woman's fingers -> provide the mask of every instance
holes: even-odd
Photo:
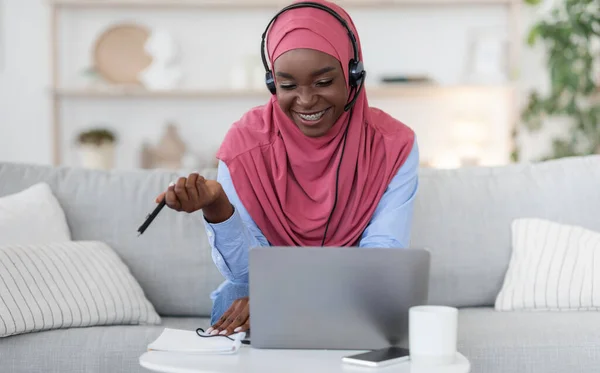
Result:
[[[244,331],[239,329],[244,327],[249,321],[249,303],[246,303],[235,317],[231,323],[220,333],[226,335],[230,335],[239,331]]]
[[[197,180],[199,176],[198,173],[191,173],[186,180],[185,184],[185,188],[188,196],[190,200],[194,205],[198,204],[199,200],[199,194],[198,189],[196,185]]]
[[[166,201],[167,206],[168,206],[173,209],[179,211],[182,207],[180,202],[175,192],[174,188],[175,188],[174,183],[171,183],[169,186],[165,195]]]
[[[234,329],[234,333],[242,332],[246,332],[249,330],[250,326],[250,318],[248,317],[247,321],[241,326]]]
[[[234,333],[234,330],[243,325],[248,321],[249,317],[249,303],[245,300],[248,298],[244,298],[239,301],[234,311],[230,314],[225,323],[221,325],[219,334],[228,336]]]
[[[202,175],[198,175],[196,179],[195,180],[195,187],[199,194],[199,199],[204,200],[207,196],[206,185],[206,181],[204,177]]]
[[[176,194],[178,199],[180,200],[182,206],[186,206],[189,202],[189,197],[187,193],[186,187],[185,187],[187,178],[183,177],[180,177],[177,181],[174,188]]]
[[[232,311],[228,316],[224,322],[217,328],[214,329],[218,330],[218,334],[223,335],[229,335],[227,334],[226,334],[226,330],[239,318],[240,312],[241,304],[238,299],[232,305],[230,308]]]
[[[194,212],[203,208],[211,202],[210,200],[211,192],[208,188],[205,178],[196,172],[192,172],[188,177],[181,177],[175,182],[170,185],[166,192],[162,193],[155,199],[158,204],[165,197],[168,206],[173,209],[179,211],[184,211],[190,213]]]
[[[156,203],[159,203],[165,198],[166,192],[163,192],[159,194],[155,200]]]
[[[241,298],[234,301],[230,307],[216,323],[212,327],[208,329],[207,333],[214,335],[218,334],[221,335],[229,335],[233,334],[235,330],[249,322],[249,297]]]
[[[216,323],[207,330],[207,333],[212,335],[217,334],[220,332],[220,328],[227,320],[230,314],[233,312],[235,302],[221,317]]]

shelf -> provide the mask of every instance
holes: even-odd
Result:
[[[234,98],[239,97],[243,98],[262,97],[267,97],[268,92],[265,87],[265,91],[253,90],[204,90],[182,89],[159,91],[152,91],[141,88],[89,89],[66,88],[54,89],[54,95],[67,98],[170,98],[174,99],[193,98],[203,99],[216,98]]]
[[[230,90],[226,89],[204,90],[181,89],[165,91],[151,91],[139,88],[117,89],[78,89],[62,88],[53,90],[55,96],[61,98],[123,98],[190,99],[243,99],[268,98],[269,94],[266,88],[262,90]],[[407,85],[369,86],[365,87],[369,98],[380,99],[399,97],[411,97],[466,93],[510,93],[515,89],[511,84],[486,86],[468,85],[446,86],[420,84],[418,85]]]
[[[387,99],[397,97],[404,97],[408,98],[415,97],[431,96],[452,95],[475,93],[476,94],[503,93],[511,93],[515,91],[515,87],[511,84],[507,84],[491,85],[448,85],[426,84],[415,84],[395,85],[391,84],[379,86],[366,87],[369,99]]]
[[[291,3],[291,0],[284,1],[282,0],[49,0],[53,6],[66,8],[107,7],[140,8],[241,8],[280,8]],[[449,5],[508,5],[515,4],[522,0],[370,0],[341,0],[336,2],[345,7],[378,7],[401,6],[438,5],[438,6]]]

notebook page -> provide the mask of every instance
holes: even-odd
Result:
[[[190,353],[233,353],[237,351],[241,345],[241,341],[245,337],[245,333],[237,333],[228,337],[235,339],[233,341],[223,337],[212,337],[208,338],[200,337],[195,331],[165,328],[159,337],[153,342],[148,345],[148,350]]]

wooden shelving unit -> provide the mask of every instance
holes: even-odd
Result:
[[[212,98],[216,99],[231,98],[266,98],[268,94],[267,90],[204,90],[182,89],[163,91],[152,91],[140,88],[89,89],[59,88],[61,89],[55,89],[53,93],[56,97],[67,98],[95,98],[102,99],[139,98],[172,99],[208,99]]]
[[[136,88],[91,89],[60,87],[59,71],[58,28],[59,13],[63,10],[89,9],[93,8],[136,9],[184,9],[188,8],[233,10],[238,9],[266,8],[276,10],[290,3],[290,0],[48,0],[50,7],[52,78],[51,96],[52,100],[52,134],[53,162],[57,165],[61,163],[61,127],[60,104],[63,99],[186,99],[190,100],[252,98],[267,98],[269,94],[266,90],[205,90],[183,89],[157,92]],[[445,6],[490,5],[507,6],[509,17],[510,40],[509,61],[511,72],[516,71],[520,55],[520,12],[522,0],[337,0],[333,1],[347,8],[376,8],[430,6],[440,7]],[[372,87],[367,86],[369,97],[376,99],[386,99],[400,97],[416,97],[455,94],[459,92],[479,92],[500,91],[508,93],[513,101],[512,124],[517,122],[517,96],[515,87],[511,84],[492,86],[442,86],[425,84],[425,85],[380,86]]]
[[[59,88],[53,91],[54,96],[61,98],[83,99],[88,98],[106,99],[137,98],[174,99],[216,99],[239,98],[266,98],[270,95],[267,90],[204,90],[182,89],[163,91],[152,91],[136,88],[85,89]],[[424,85],[373,86],[365,88],[370,98],[381,99],[399,97],[434,96],[438,95],[464,93],[502,92],[509,93],[515,89],[513,85],[470,85],[448,86]]]
[[[135,7],[155,7],[212,8],[253,8],[280,7],[288,4],[290,1],[272,0],[50,0],[55,7],[72,8],[99,7],[124,7],[128,8]],[[371,0],[343,0],[337,1],[333,0],[343,6],[350,7],[367,7],[371,8],[376,7],[402,6],[445,5],[488,5],[492,4],[507,5],[515,4],[519,2],[518,0]]]

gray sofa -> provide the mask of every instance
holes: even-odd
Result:
[[[412,245],[429,247],[432,251],[430,303],[460,307],[459,326],[459,349],[471,360],[473,373],[514,373],[518,372],[571,373],[597,371],[600,366],[600,314],[592,312],[531,313],[527,312],[495,312],[493,305],[502,284],[510,256],[510,222],[517,217],[541,217],[579,225],[600,232],[600,156],[565,159],[537,164],[451,170],[423,169],[415,209]],[[47,181],[64,209],[74,240],[102,240],[116,250],[141,285],[163,320],[160,326],[110,326],[47,331],[0,339],[0,372],[144,372],[137,362],[148,343],[157,337],[164,327],[193,329],[207,326],[211,308],[209,293],[224,280],[213,265],[200,214],[188,214],[165,210],[143,236],[137,237],[136,230],[153,207],[156,194],[179,175],[164,171],[127,171],[105,172],[44,166],[0,163],[0,196],[14,193],[40,181]],[[215,170],[204,170],[206,177],[215,177]]]

